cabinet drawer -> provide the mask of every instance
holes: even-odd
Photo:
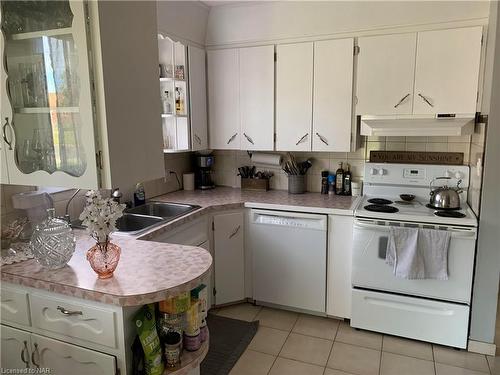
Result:
[[[391,294],[381,293],[363,290],[353,289],[352,300],[351,326],[358,328],[390,334],[454,347],[465,348],[467,343],[467,337],[469,313],[469,306],[457,304]]]
[[[31,306],[31,318],[33,327],[63,335],[69,338],[74,338],[103,345],[114,348],[116,348],[116,335],[115,312],[85,304],[77,303],[51,297],[34,294],[30,296]]]
[[[31,339],[32,345],[32,351],[38,352],[38,363],[41,368],[49,368],[53,374],[90,375],[111,375],[116,373],[116,358],[113,356],[66,343],[56,340],[33,334]]]
[[[1,287],[1,300],[0,304],[1,314],[1,321],[20,324],[28,326],[30,325],[29,309],[28,302],[28,293],[23,291],[13,289],[6,287]]]

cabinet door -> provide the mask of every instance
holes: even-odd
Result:
[[[314,42],[314,81],[313,112],[312,151],[350,152],[352,116],[353,54],[354,38]]]
[[[239,50],[240,70],[240,99],[241,121],[241,148],[247,150],[274,150],[274,46],[257,47],[243,48]]]
[[[27,332],[1,325],[1,359],[0,368],[5,369],[22,369],[30,367],[30,353],[29,349],[30,345],[30,334]]]
[[[38,335],[32,333],[31,338],[32,362],[32,367],[46,368],[50,368],[54,374],[67,374],[70,368],[71,375],[86,375],[90,374],[97,375],[107,375],[116,373],[116,358],[112,356],[55,340]]]
[[[362,37],[358,39],[359,50],[357,70],[357,85],[356,95],[357,99],[356,110],[356,115],[379,115],[412,114],[412,107],[416,42],[416,33],[367,37]]]
[[[18,25],[3,27],[5,65],[8,74],[9,102],[2,101],[2,125],[8,119],[6,130],[13,147],[6,148],[6,153],[10,184],[98,188],[98,179],[96,163],[94,126],[87,47],[86,19],[82,2],[63,1],[54,3],[57,9],[46,7],[47,14],[42,17],[26,8],[32,5],[9,2],[2,3],[3,25]],[[25,21],[20,27],[16,22],[19,18]],[[6,84],[2,76],[2,87]]]
[[[240,120],[239,97],[239,58],[238,49],[225,49],[223,50],[207,51],[208,73],[209,113],[209,144],[212,149],[240,149]]]
[[[12,117],[12,113],[8,97],[7,87],[6,82],[7,78],[5,70],[2,66],[0,68],[0,126],[4,127],[3,126],[7,120],[10,121]],[[4,135],[2,132],[0,142],[0,183],[5,184],[9,184],[6,156],[6,151],[9,146],[4,140]],[[0,56],[4,56],[4,38],[0,38]],[[2,13],[0,11],[0,23],[3,17]],[[6,131],[10,131],[7,128]]]
[[[190,97],[190,110],[191,132],[191,145],[192,151],[206,150],[208,147],[207,114],[206,79],[206,65],[205,50],[192,46],[188,46],[189,79]]]
[[[244,221],[242,212],[214,216],[214,236],[215,260],[214,265],[216,295],[215,296],[215,302],[217,305],[244,300]]]
[[[276,86],[276,151],[310,151],[311,149],[313,72],[313,43],[298,43],[298,44],[277,45]]]
[[[476,110],[481,49],[482,27],[476,27],[422,32],[418,33],[415,78],[414,113],[419,114],[451,113],[474,114]]]

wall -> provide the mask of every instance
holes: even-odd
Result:
[[[464,164],[469,164],[470,146],[471,135],[461,137],[363,137],[360,148],[356,152],[340,153],[310,152],[298,152],[293,154],[298,160],[313,159],[313,165],[308,174],[308,191],[320,192],[321,170],[328,170],[333,173],[337,168],[339,162],[348,162],[351,168],[354,181],[362,179],[365,160],[369,160],[369,153],[373,150],[418,151],[451,151],[464,153]],[[254,165],[245,151],[215,151],[215,181],[217,185],[240,187],[240,180],[237,176],[237,168],[246,165]],[[271,180],[271,189],[287,190],[287,178],[281,168],[271,168],[259,165],[259,168],[273,171],[275,175]]]
[[[157,19],[159,32],[169,35],[175,39],[202,47],[205,45],[206,32],[209,10],[209,8],[199,1],[157,1]]]
[[[268,41],[283,41],[314,36],[323,36],[349,32],[379,29],[387,29],[404,26],[418,26],[439,23],[453,22],[459,20],[469,20],[489,17],[488,1],[335,1],[325,2],[309,1],[289,2],[276,2],[244,3],[212,7],[208,19],[206,45],[211,46]]]
[[[500,8],[497,2],[492,2],[490,20],[490,41],[492,36],[496,35],[494,42],[488,49],[492,63],[491,76],[486,77],[491,89],[490,109],[485,113],[489,114],[486,144],[484,150],[483,187],[481,201],[481,214],[479,222],[479,230],[472,307],[470,334],[471,339],[490,343],[494,343],[495,325],[498,294],[500,263],[499,255],[500,229],[499,215],[500,211],[500,200],[498,195],[500,183],[500,149],[499,145],[500,135],[500,90],[500,29],[498,22],[500,15]]]

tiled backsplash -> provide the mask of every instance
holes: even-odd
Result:
[[[308,158],[313,158],[313,165],[307,176],[308,191],[319,192],[321,187],[321,171],[326,170],[333,172],[337,169],[340,162],[347,162],[350,166],[354,181],[361,179],[363,174],[364,162],[369,159],[369,152],[375,150],[410,151],[437,151],[464,152],[464,164],[469,164],[471,143],[471,136],[463,136],[459,137],[363,137],[360,148],[356,152],[340,153],[310,152],[297,152],[292,154],[299,160],[304,160]],[[237,168],[244,165],[254,165],[245,151],[215,151],[215,180],[217,185],[240,187],[240,179],[237,175]],[[272,170],[275,175],[271,180],[271,189],[287,190],[287,177],[279,167],[271,168],[257,164],[258,168]]]
[[[151,181],[144,182],[147,199],[170,192],[179,190],[179,186],[175,176],[168,173],[175,170],[182,185],[182,174],[191,171],[191,153],[180,153],[176,154],[165,154],[165,169],[166,177]],[[33,187],[14,185],[1,185],[0,193],[1,197],[1,222],[4,223],[10,221],[23,214],[23,210],[17,210],[12,207],[11,195],[18,193],[37,189]],[[74,188],[57,192],[51,194],[54,201],[54,206],[56,210],[56,215],[61,216],[65,215],[65,208],[68,201],[74,192]],[[83,209],[85,199],[84,196],[87,190],[82,190],[72,201],[68,209],[71,219],[76,219]],[[136,186],[120,187],[120,189],[123,194],[122,202],[133,200],[133,192]],[[104,191],[103,194],[110,194],[110,191]]]

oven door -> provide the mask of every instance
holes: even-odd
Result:
[[[420,225],[426,228],[450,230],[452,234],[448,254],[448,280],[436,280],[432,279],[414,280],[401,279],[394,276],[392,267],[385,263],[385,258],[390,226],[394,225],[405,226],[415,226],[415,223],[411,223],[363,219],[359,218],[355,220],[353,234],[353,250],[352,281],[353,287],[390,292],[469,304],[470,304],[476,236],[476,228],[434,225]]]

